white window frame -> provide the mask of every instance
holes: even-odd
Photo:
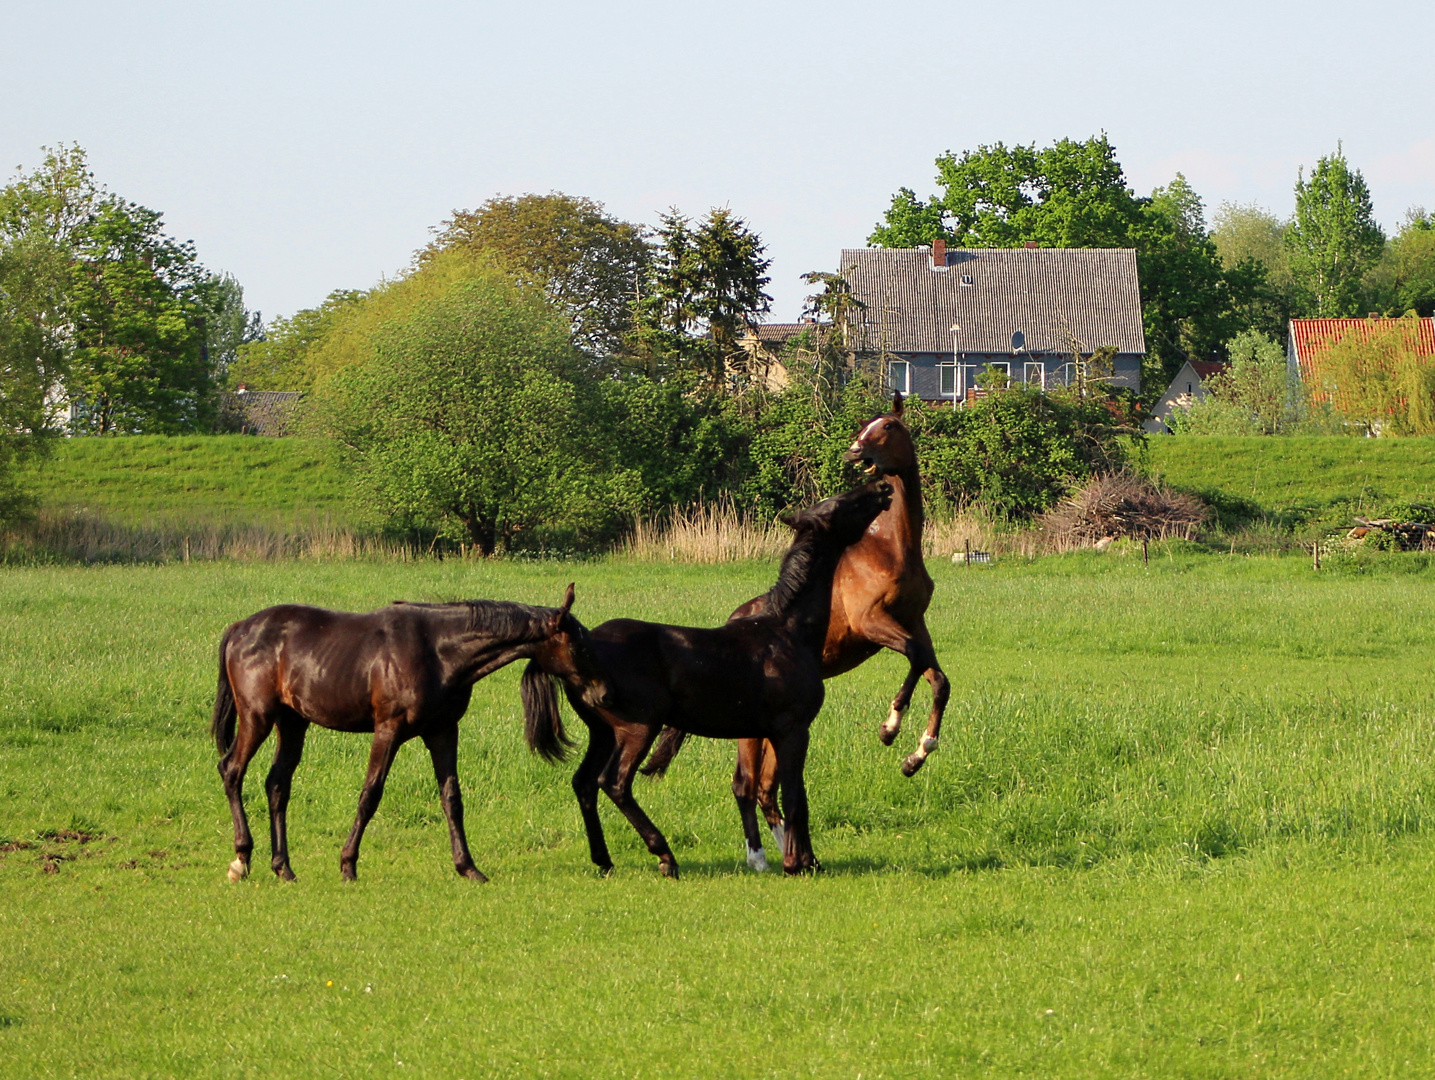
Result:
[[[986,365],[987,370],[1000,369],[1003,373],[1008,387],[1011,381],[1011,366],[1010,362],[1004,361],[989,361]]]
[[[1029,360],[1024,364],[1024,380],[1029,386],[1033,381],[1033,368],[1037,376],[1035,381],[1042,390],[1046,390],[1046,368],[1044,362]]]
[[[910,361],[902,360],[889,360],[888,364],[887,381],[889,391],[900,393],[906,396],[911,394],[912,372],[912,366]],[[900,384],[896,378],[900,371]]]
[[[937,365],[938,379],[938,392],[940,397],[958,400],[960,396],[959,387],[959,365],[954,362],[942,362]],[[951,389],[946,389],[949,381]]]

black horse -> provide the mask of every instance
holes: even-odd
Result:
[[[710,629],[687,628],[623,619],[608,621],[589,632],[593,655],[608,678],[612,697],[606,704],[580,680],[564,684],[571,704],[590,730],[589,747],[573,779],[594,863],[606,873],[612,865],[596,809],[600,787],[635,827],[666,876],[677,877],[678,869],[668,843],[632,797],[632,777],[659,731],[666,725],[697,735],[726,739],[767,738],[774,746],[787,825],[782,862],[787,873],[820,869],[812,851],[803,773],[811,724],[824,700],[821,659],[828,625],[833,575],[841,555],[891,502],[892,487],[885,483],[857,488],[787,518],[796,535],[760,614]],[[533,695],[525,699],[526,730],[531,734],[562,729],[556,706]]]
[[[546,729],[526,731],[527,743],[548,760],[561,760],[568,745],[559,722],[553,679],[563,680],[582,701],[606,701],[607,685],[589,650],[586,629],[570,613],[574,595],[571,583],[559,609],[480,600],[441,604],[400,603],[361,615],[298,605],[272,606],[228,627],[220,643],[218,687],[211,728],[221,759],[218,766],[233,816],[236,857],[229,867],[230,880],[239,881],[249,873],[253,842],[243,804],[242,786],[248,764],[273,727],[278,729],[278,747],[266,783],[270,814],[273,871],[283,880],[294,880],[287,849],[286,814],[292,780],[310,723],[342,732],[373,732],[372,750],[355,823],[339,859],[343,878],[354,881],[361,837],[381,798],[386,778],[399,746],[419,736],[429,749],[449,830],[455,868],[460,875],[478,881],[488,880],[473,864],[464,831],[462,803],[456,769],[458,724],[468,706],[474,683],[516,659],[530,659],[520,684],[527,716],[548,718]]]

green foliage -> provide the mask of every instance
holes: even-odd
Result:
[[[1304,296],[1306,313],[1316,317],[1352,317],[1360,314],[1362,277],[1380,255],[1384,244],[1384,234],[1376,223],[1368,189],[1360,171],[1351,169],[1339,145],[1334,154],[1320,158],[1308,182],[1301,171],[1295,187],[1296,211],[1286,236],[1291,272]]]
[[[1287,224],[1259,205],[1223,202],[1216,212],[1211,236],[1228,277],[1233,281],[1234,314],[1239,325],[1279,340],[1287,333],[1289,320],[1300,312],[1299,291],[1291,272],[1286,241]]]
[[[51,256],[67,263],[68,277],[54,311],[53,337],[62,344],[62,388],[79,407],[74,429],[85,433],[173,432],[205,430],[213,420],[217,366],[226,359],[234,320],[248,324],[234,280],[215,279],[199,266],[192,243],[180,243],[164,234],[161,214],[107,193],[94,181],[80,147],[48,151],[40,169],[16,179],[0,193],[0,229],[9,242],[22,238],[34,245],[49,244]],[[207,331],[207,320],[219,320]]]
[[[1435,435],[1435,360],[1420,353],[1416,320],[1410,318],[1368,333],[1361,326],[1348,331],[1325,355],[1321,365],[1321,375],[1335,408],[1351,421],[1371,433],[1395,435]]]
[[[1178,435],[1268,435],[1292,431],[1302,418],[1299,384],[1292,384],[1284,351],[1279,344],[1258,331],[1245,331],[1228,342],[1229,368],[1204,381],[1212,396],[1194,402],[1186,409],[1173,410],[1169,424]]]
[[[642,501],[637,478],[613,463],[606,433],[597,426],[591,383],[577,378],[579,367],[566,323],[539,292],[513,284],[499,267],[464,258],[459,274],[440,273],[437,287],[416,287],[433,268],[418,272],[402,307],[392,297],[367,354],[329,379],[322,392],[322,422],[344,446],[369,511],[391,527],[405,532],[424,531],[473,544],[486,555],[499,548],[583,546],[611,536]]]
[[[352,290],[339,290],[330,294],[318,308],[302,309],[289,318],[276,318],[269,323],[263,334],[238,345],[236,359],[226,371],[226,384],[232,389],[244,384],[253,389],[279,391],[308,391],[314,389],[321,373],[312,362],[311,354],[336,325],[342,313],[366,298],[367,292]]]
[[[745,388],[746,355],[739,345],[740,334],[770,309],[771,298],[765,291],[770,263],[760,236],[727,208],[715,208],[697,225],[674,208],[662,216],[649,276],[634,307],[634,325],[626,350],[631,361],[652,375],[661,375],[674,366],[702,372],[714,392]]]
[[[635,286],[647,275],[650,253],[642,228],[607,215],[602,204],[591,199],[555,193],[491,198],[475,210],[459,210],[439,228],[436,239],[418,256],[421,267],[439,252],[458,247],[485,252],[500,259],[519,282],[540,289],[570,322],[574,344],[592,359],[616,354],[630,328]]]
[[[1365,308],[1394,316],[1413,313],[1423,317],[1435,316],[1435,219],[1421,208],[1410,210],[1400,231],[1386,246],[1379,261],[1367,272],[1362,283]]]
[[[56,421],[47,407],[46,395],[61,384],[65,371],[65,289],[68,282],[68,264],[63,251],[42,233],[15,234],[0,227],[0,524],[7,524],[26,515],[35,505],[34,485],[26,467],[43,458],[50,445]]]
[[[1112,469],[1125,462],[1133,429],[1119,422],[1106,402],[1097,398],[1039,392],[1017,383],[1010,390],[992,391],[967,408],[913,408],[911,424],[922,460],[924,480],[931,498],[952,507],[979,501],[991,511],[1014,517],[1025,517],[1050,508],[1058,499],[1095,472]]]

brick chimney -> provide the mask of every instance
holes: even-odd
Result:
[[[938,238],[932,241],[931,252],[932,268],[945,270],[947,265],[946,250],[945,239]]]

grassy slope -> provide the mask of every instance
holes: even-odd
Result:
[[[626,564],[290,564],[7,571],[0,579],[0,831],[33,843],[46,828],[85,827],[106,837],[86,845],[54,840],[0,857],[0,1071],[10,1075],[248,1075],[383,1072],[425,1076],[914,1075],[1167,1076],[1422,1075],[1431,1059],[1435,909],[1429,897],[1435,650],[1435,570],[1419,556],[1314,575],[1294,560],[1090,556],[966,572],[940,563],[932,629],[955,686],[941,749],[912,782],[896,770],[917,731],[884,750],[874,736],[902,667],[887,655],[830,684],[809,769],[822,880],[790,881],[742,870],[727,746],[692,745],[664,783],[642,782],[638,797],[674,843],[686,880],[662,882],[629,826],[603,808],[619,871],[608,881],[592,877],[567,779],[522,750],[514,670],[479,685],[465,728],[461,765],[475,856],[494,883],[472,888],[453,877],[431,777],[420,748],[405,749],[366,843],[358,887],[341,888],[336,868],[368,740],[316,731],[297,779],[290,823],[298,885],[225,885],[229,831],[206,734],[217,635],[228,619],[289,598],[361,609],[391,599],[489,595],[552,603],[570,576],[579,579],[578,614],[591,623],[618,614],[712,623],[768,580],[770,567],[691,568]],[[250,806],[261,838],[263,753],[250,777]],[[75,857],[43,875],[39,851]]]
[[[329,519],[339,524],[346,516],[344,476],[331,460],[325,446],[307,440],[228,436],[177,437],[140,436],[119,438],[78,438],[61,441],[53,458],[42,466],[37,480],[46,508],[79,508],[122,524],[139,525],[179,522],[188,525],[228,523],[280,526]]]
[[[1340,437],[1156,437],[1149,440],[1151,466],[1172,485],[1199,490],[1219,489],[1254,501],[1269,512],[1296,507],[1318,507],[1345,497],[1368,505],[1395,498],[1435,503],[1435,438],[1363,439]]]

